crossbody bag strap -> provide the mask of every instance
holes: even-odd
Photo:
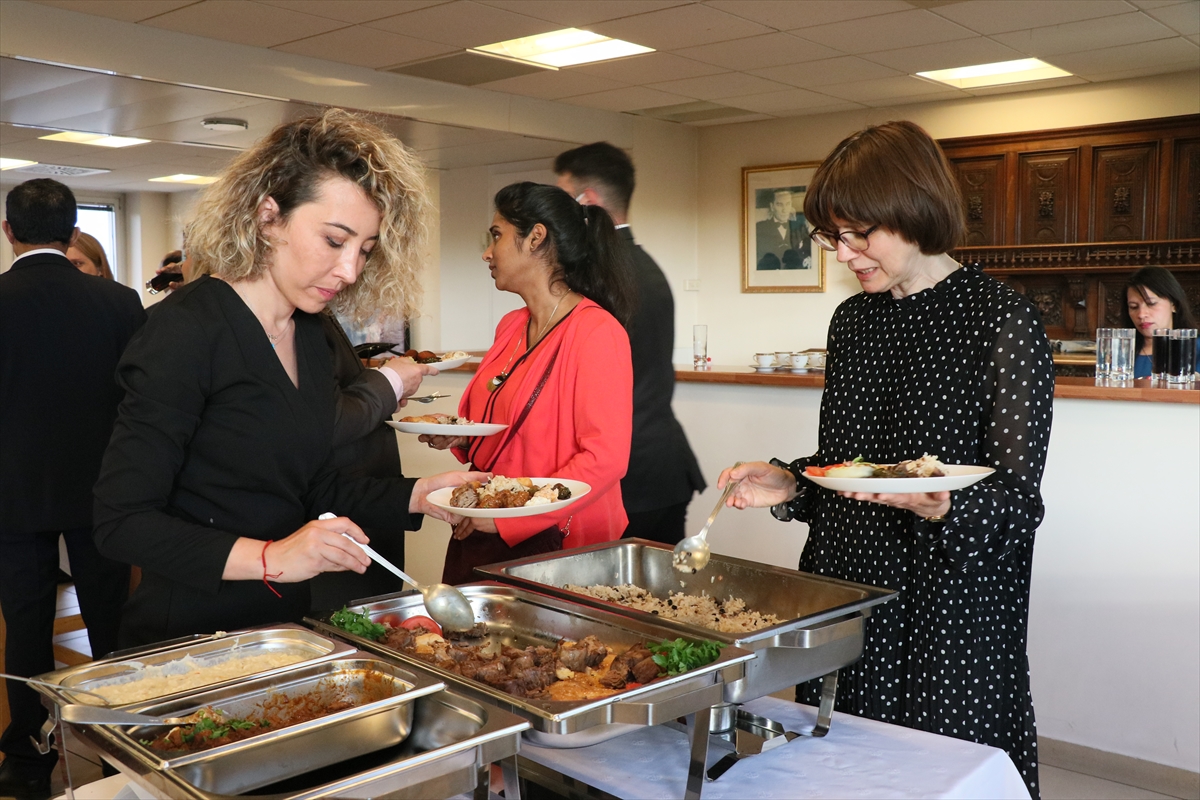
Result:
[[[518,418],[509,428],[504,442],[493,455],[492,464],[495,464],[504,448],[515,436],[529,415],[541,392],[549,378],[560,350],[556,349],[552,356],[544,372]],[[492,467],[483,467],[479,465],[475,465],[477,469],[490,472]]]

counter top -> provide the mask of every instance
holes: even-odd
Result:
[[[1089,377],[1060,377],[1056,379],[1054,397],[1060,399],[1080,399],[1178,403],[1200,405],[1200,389],[1194,388],[1170,387],[1154,384],[1148,379],[1140,379],[1121,386],[1106,384]],[[676,378],[677,382],[777,386],[803,388],[824,388],[824,371],[810,371],[798,373],[787,371],[760,372],[750,367],[715,365],[703,370],[691,369],[677,365]]]

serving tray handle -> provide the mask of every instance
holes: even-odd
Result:
[[[612,707],[612,722],[645,725],[656,725],[682,717],[695,711],[698,704],[702,706],[711,706],[721,702],[724,686],[722,682],[716,681],[700,688],[659,701],[636,702],[632,701],[616,703]]]

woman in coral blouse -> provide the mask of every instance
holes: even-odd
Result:
[[[450,449],[461,462],[507,477],[558,477],[584,481],[592,487],[590,494],[558,512],[500,520],[467,518],[457,525],[448,547],[443,580],[454,585],[472,580],[475,566],[619,538],[627,525],[619,484],[628,466],[632,420],[632,367],[627,334],[623,326],[632,304],[631,265],[610,217],[600,206],[582,206],[557,187],[527,182],[507,186],[496,194],[490,246],[483,255],[497,288],[520,295],[526,306],[505,316],[498,325],[495,340],[465,392],[457,413],[476,422],[507,423],[508,429],[489,437],[421,436],[432,448]]]

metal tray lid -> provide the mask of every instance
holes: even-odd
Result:
[[[783,645],[800,630],[854,614],[868,615],[871,607],[889,601],[899,594],[895,591],[713,553],[707,568],[694,574],[679,572],[672,567],[672,546],[635,538],[606,542],[478,567],[475,571],[486,578],[666,627],[679,635],[698,636],[752,648],[781,636]],[[670,619],[562,588],[566,585],[635,585],[665,599],[670,591],[745,599],[747,607],[782,618],[781,623],[751,632],[723,632]]]

